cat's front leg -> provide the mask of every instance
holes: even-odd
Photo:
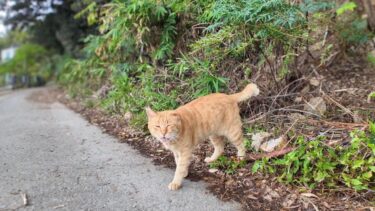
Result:
[[[171,190],[175,190],[180,189],[183,178],[187,176],[188,172],[188,167],[189,167],[192,154],[193,153],[189,150],[179,153],[178,152],[178,157],[176,169],[174,177],[172,181],[168,186],[169,189]]]
[[[178,165],[178,162],[179,156],[177,152],[173,152],[174,157],[176,166]]]

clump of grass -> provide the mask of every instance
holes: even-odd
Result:
[[[266,173],[276,174],[280,181],[290,184],[302,185],[312,189],[322,185],[333,188],[339,185],[345,185],[356,190],[374,190],[375,186],[375,124],[370,122],[368,131],[354,131],[350,134],[352,139],[348,146],[328,146],[324,143],[325,137],[322,136],[310,141],[302,137],[298,138],[296,150],[287,154],[283,157],[279,159],[264,159],[255,162],[252,168],[253,173],[259,171]]]
[[[241,161],[231,159],[227,157],[222,155],[215,161],[209,164],[210,169],[211,168],[224,170],[227,174],[233,174],[235,173],[237,169],[242,168],[246,165],[246,161],[244,160],[239,160]]]

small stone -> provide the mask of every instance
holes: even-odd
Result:
[[[271,196],[270,195],[267,195],[263,196],[264,199],[270,202],[274,201],[273,200]]]
[[[219,170],[217,169],[214,168],[207,170],[211,173],[215,173]]]
[[[363,123],[363,120],[360,116],[360,112],[357,110],[353,112],[354,116],[353,114],[353,119],[354,123]]]
[[[271,134],[267,132],[261,132],[253,134],[252,139],[252,141],[251,146],[257,151],[259,151],[260,146],[265,139],[271,136]]]
[[[310,92],[310,85],[309,87],[308,85],[304,87],[300,92],[301,95],[308,94],[306,93]]]
[[[280,137],[276,139],[272,139],[268,141],[263,143],[262,145],[261,143],[260,149],[265,152],[271,152],[278,148],[279,148],[286,143],[286,138],[283,136]]]
[[[300,97],[296,97],[294,100],[294,102],[298,103],[302,102],[302,99],[304,98]]]
[[[132,118],[132,116],[133,116],[131,112],[126,112],[123,117],[125,121],[125,122],[129,123]]]
[[[312,86],[319,86],[320,85],[320,81],[315,77],[314,77],[310,79],[309,82]]]
[[[311,98],[306,104],[305,103],[304,110],[315,114],[323,116],[326,111],[327,107],[325,102],[323,98],[319,97],[313,97],[315,98]]]

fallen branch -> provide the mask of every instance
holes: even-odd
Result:
[[[364,129],[368,127],[368,124],[366,123],[353,123],[337,122],[333,122],[321,120],[321,121],[310,119],[308,119],[307,122],[313,125],[321,126],[322,124],[326,126],[330,126],[336,128],[340,128],[349,130],[353,130],[355,128],[359,128],[357,127],[364,128]]]
[[[258,160],[264,158],[269,158],[278,157],[288,153],[295,150],[297,148],[293,147],[287,147],[285,148],[271,152],[267,153],[255,154],[250,154],[246,156],[246,160],[251,161]]]

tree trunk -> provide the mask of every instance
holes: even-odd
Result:
[[[374,30],[375,32],[375,0],[362,0],[363,5],[366,13],[369,26],[373,32]]]

